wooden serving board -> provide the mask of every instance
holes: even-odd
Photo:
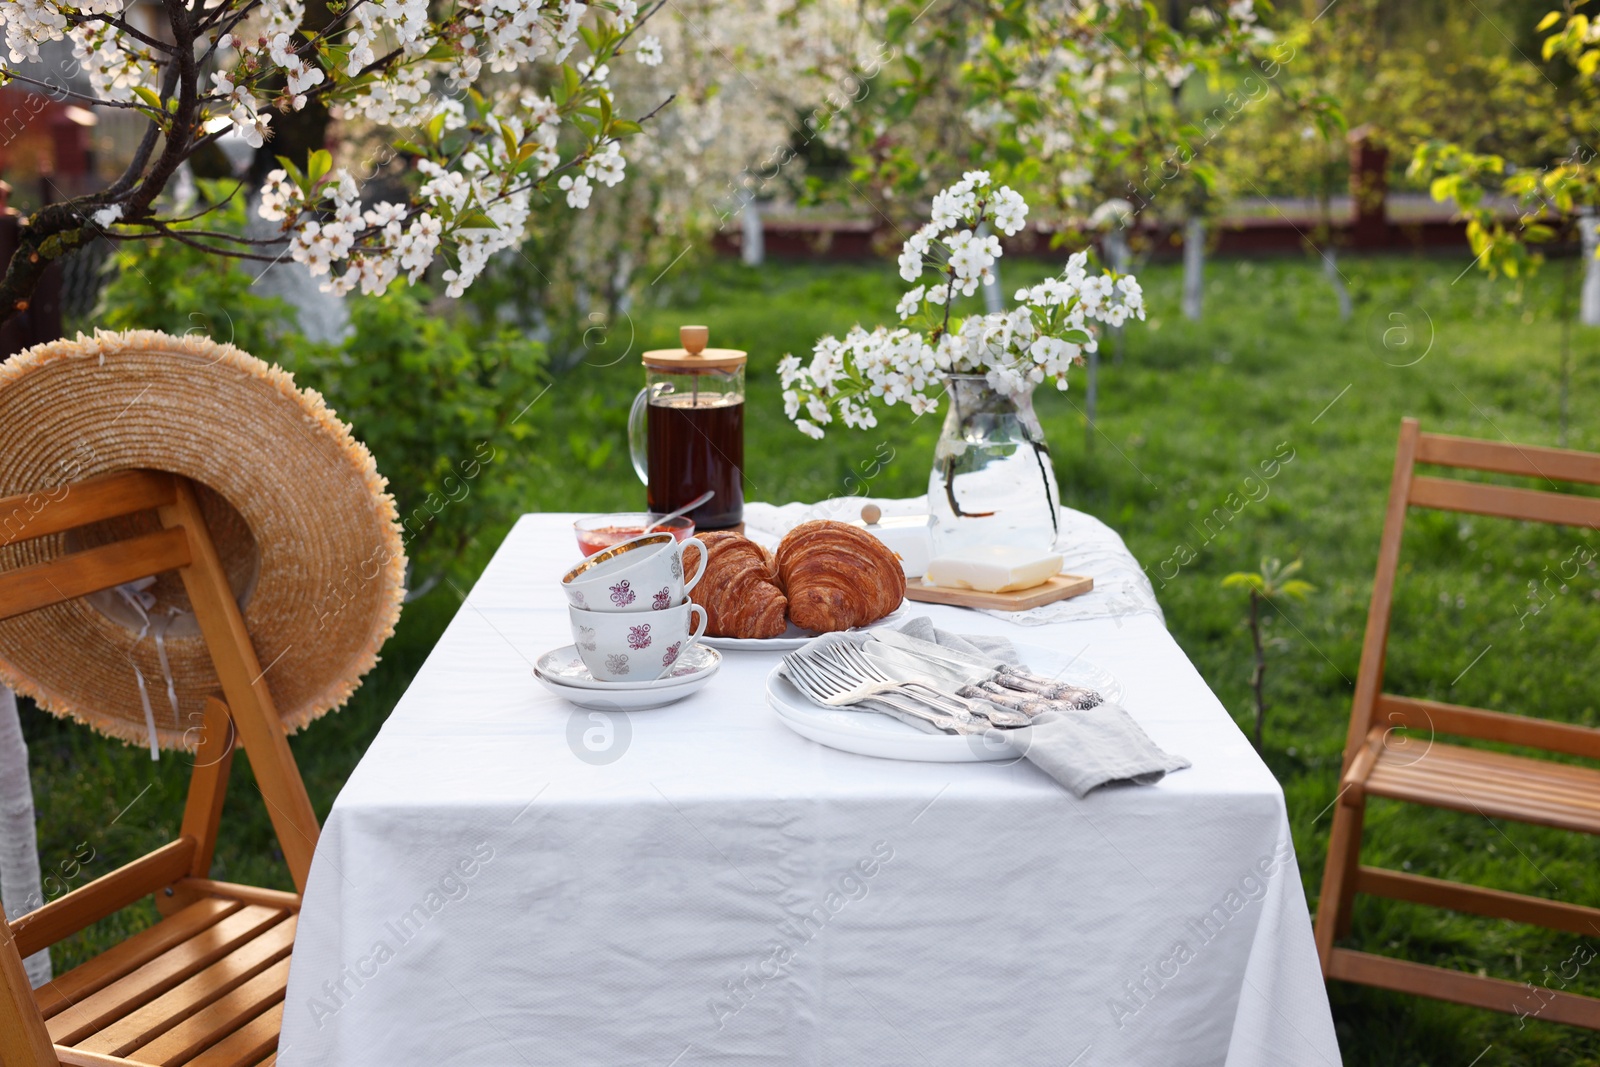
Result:
[[[1044,583],[1028,589],[999,593],[927,584],[924,579],[907,579],[906,599],[923,602],[987,609],[1022,611],[1084,594],[1095,588],[1092,577],[1061,573],[1056,575]]]

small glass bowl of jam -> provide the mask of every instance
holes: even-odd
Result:
[[[578,546],[585,557],[622,542],[641,536],[654,525],[654,532],[671,532],[680,543],[692,536],[695,530],[695,523],[685,515],[663,522],[658,521],[658,517],[650,513],[614,513],[593,516],[578,520],[573,524]]]

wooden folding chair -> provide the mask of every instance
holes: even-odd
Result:
[[[1352,897],[1359,892],[1592,936],[1600,931],[1600,909],[1362,865],[1359,858],[1365,802],[1372,796],[1600,835],[1600,770],[1434,741],[1419,756],[1417,744],[1387,746],[1386,735],[1398,727],[1600,760],[1600,729],[1382,693],[1393,592],[1408,507],[1421,507],[1600,530],[1600,498],[1417,475],[1417,463],[1600,486],[1600,455],[1421,433],[1416,419],[1402,423],[1360,665],[1316,924],[1316,943],[1325,977],[1600,1029],[1600,999],[1543,989],[1536,997],[1523,984],[1336,947],[1335,939],[1349,936]]]
[[[236,603],[188,479],[165,473],[132,470],[75,483],[32,517],[20,535],[27,540],[154,508],[162,529],[0,574],[0,620],[154,574],[178,570],[227,700],[209,699],[178,839],[11,922],[0,921],[0,1062],[6,1067],[28,1067],[186,1064],[193,1067],[271,1064],[276,1049],[296,917],[320,829]],[[246,749],[297,892],[289,893],[218,882],[208,878],[235,741]],[[153,893],[164,919],[35,991],[29,988],[22,959]],[[25,498],[0,499],[0,514],[10,514]]]

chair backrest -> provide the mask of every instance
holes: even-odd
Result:
[[[1505,741],[1588,758],[1600,758],[1600,730],[1506,713],[1382,693],[1392,603],[1406,514],[1412,506],[1600,530],[1600,498],[1415,474],[1417,464],[1539,478],[1548,481],[1600,485],[1600,454],[1422,433],[1418,421],[1409,417],[1402,422],[1355,693],[1344,762],[1346,770],[1375,724],[1423,729],[1492,741]]]
[[[192,483],[180,476],[156,471],[126,471],[86,480],[47,491],[0,499],[0,545],[35,539],[108,519],[154,509],[161,529],[0,573],[0,620],[173,569],[179,573],[227,701],[208,700],[179,838],[7,924],[0,916],[0,1060],[6,1063],[54,1062],[43,1022],[32,1001],[21,960],[140,899],[175,885],[204,885],[210,867],[235,740],[247,753],[297,892],[303,892],[320,829],[224,569],[202,515]]]

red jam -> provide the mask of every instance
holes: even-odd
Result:
[[[577,533],[578,544],[584,556],[590,556],[606,548],[642,535],[646,527],[641,526],[610,526],[586,530]],[[671,530],[678,541],[686,540],[694,532],[690,526]]]

